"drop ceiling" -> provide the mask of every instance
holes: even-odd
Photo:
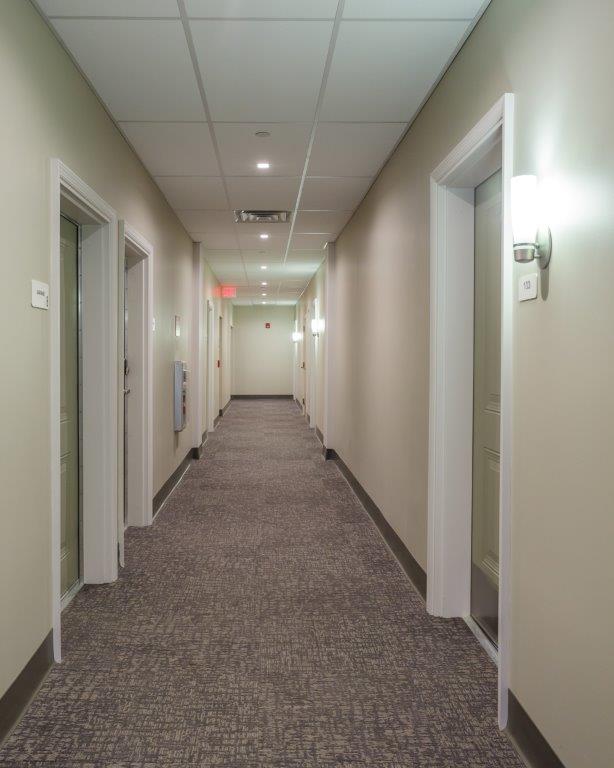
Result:
[[[37,4],[159,186],[194,241],[203,243],[207,260],[221,283],[237,287],[236,304],[295,303],[324,258],[324,246],[336,239],[420,107],[488,3],[481,0],[233,0],[35,0]],[[233,211],[237,209],[285,209],[293,212],[291,224],[236,224]],[[257,169],[257,162],[269,162],[269,169]]]

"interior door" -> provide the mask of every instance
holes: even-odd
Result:
[[[70,591],[80,580],[79,501],[79,295],[78,244],[79,232],[78,225],[61,216],[60,229],[60,274],[61,372],[60,425],[61,455],[61,591],[63,595]]]
[[[501,323],[501,238],[502,216],[501,172],[500,170],[475,189],[475,269],[474,346],[474,403],[472,541],[471,614],[495,645],[498,639],[499,537],[500,437]]]
[[[218,403],[219,414],[221,414],[223,407],[223,376],[222,365],[223,343],[223,318],[219,315],[218,322],[218,396],[219,394]]]

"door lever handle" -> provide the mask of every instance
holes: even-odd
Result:
[[[123,393],[124,391],[124,395],[126,395],[130,393],[131,391],[131,389],[129,388],[124,388]]]

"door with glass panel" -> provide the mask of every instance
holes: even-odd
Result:
[[[63,596],[79,585],[80,571],[79,500],[79,259],[78,255],[79,227],[62,215],[60,225],[60,267],[61,273],[60,298],[61,348],[60,352],[61,366],[60,430],[61,450],[61,591]]]
[[[501,235],[502,217],[501,170],[475,188],[475,257],[474,356],[473,471],[471,601],[471,615],[494,644],[498,642],[499,533],[500,439],[501,319]]]

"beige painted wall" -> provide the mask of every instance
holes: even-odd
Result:
[[[312,342],[311,329],[311,322],[313,311],[313,300],[317,298],[319,305],[319,316],[327,322],[326,293],[326,260],[320,266],[304,292],[301,296],[297,305],[296,316],[300,330],[305,324],[305,334],[301,343],[300,356],[300,363],[304,360],[306,367],[304,378],[299,375],[299,383],[301,381],[299,403],[304,396],[307,413],[311,414],[310,389],[313,367],[310,363],[311,355],[309,346]],[[324,386],[326,329],[318,337],[316,349],[316,425],[320,430],[324,430],[324,413],[325,409]]]
[[[32,5],[24,0],[4,0],[0,5],[0,66],[2,174],[0,215],[3,235],[2,279],[0,283],[1,357],[5,374],[0,379],[0,482],[3,492],[0,532],[0,695],[4,693],[51,628],[50,586],[49,353],[48,313],[30,308],[30,280],[34,278],[48,282],[50,250],[49,158],[59,157],[154,245],[154,312],[157,327],[154,336],[154,492],[159,489],[191,447],[190,430],[174,435],[172,420],[172,359],[190,359],[192,243],[159,191]],[[174,314],[182,316],[182,337],[175,338],[173,324]]]
[[[561,3],[554,0],[495,0],[337,242],[336,314],[339,339],[333,405],[335,447],[424,568],[426,563],[428,408],[429,173],[505,91],[516,93],[515,173],[537,173],[547,193],[554,247],[547,298],[515,306],[512,574],[513,619],[511,688],[568,768],[610,768],[614,763],[612,690],[614,681],[612,589],[614,585],[614,475],[611,470],[614,399],[612,394],[614,319],[613,301],[614,181],[613,99],[611,83],[614,4],[600,0]],[[516,275],[539,270],[530,265],[516,268]]]
[[[261,395],[265,394],[286,395],[292,393],[293,385],[292,373],[293,367],[293,352],[292,333],[294,326],[294,307],[278,306],[235,306],[234,311],[234,377],[232,394],[241,395]],[[264,328],[266,321],[271,323],[271,329]]]

